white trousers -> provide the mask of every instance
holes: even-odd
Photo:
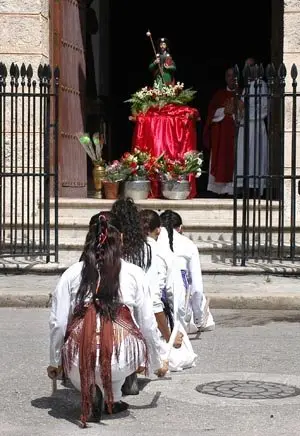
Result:
[[[111,362],[112,388],[114,402],[120,401],[122,396],[121,388],[127,376],[132,374],[141,366],[145,366],[146,349],[143,341],[135,337],[130,333],[120,341],[118,348],[118,355],[116,355],[116,350],[114,347]],[[80,374],[79,367],[79,353],[78,350],[70,362],[66,362],[69,369],[67,375],[74,387],[79,391],[81,390]],[[95,382],[103,392],[103,385],[100,374],[100,369],[99,365],[96,365],[95,376]],[[67,351],[69,347],[74,348],[74,344],[72,336],[71,334],[65,345],[65,358],[67,361],[69,353]],[[100,327],[100,318],[97,316],[97,326],[98,332]],[[99,347],[96,352],[96,362],[99,358]]]
[[[120,401],[122,397],[122,393],[121,389],[125,381],[126,377],[132,374],[132,370],[125,371],[121,370],[112,372],[112,390],[114,399],[114,403]],[[75,364],[72,366],[68,376],[71,382],[75,388],[80,392],[81,388],[79,366]],[[96,383],[99,387],[104,395],[103,385],[101,380],[99,368],[96,368]]]

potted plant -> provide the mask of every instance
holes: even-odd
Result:
[[[135,200],[147,199],[150,191],[150,180],[154,176],[156,169],[156,165],[155,167],[156,160],[151,154],[146,151],[135,148],[132,153],[127,152],[122,156],[121,161],[126,175],[124,185],[124,197],[130,197]]]
[[[188,179],[189,176],[193,175],[198,178],[202,173],[201,167],[203,162],[202,153],[197,151],[190,151],[185,153],[183,157],[175,160],[169,158],[163,153],[158,159],[158,171],[161,182],[161,188],[163,196],[168,199],[177,200],[183,200],[188,198],[190,191],[190,183]]]
[[[111,164],[106,164],[105,169],[103,181],[103,186],[105,198],[110,199],[116,199],[118,198],[120,182],[123,181],[127,174],[126,170],[121,162],[115,159]]]
[[[102,198],[102,183],[104,175],[105,170],[104,166],[104,162],[102,158],[102,152],[104,144],[104,137],[101,133],[101,136],[98,132],[93,134],[92,139],[88,133],[78,134],[77,136],[79,141],[92,161],[93,165],[93,170],[92,172],[93,176],[93,180],[97,198]]]

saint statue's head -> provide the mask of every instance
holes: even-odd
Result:
[[[169,42],[167,38],[160,38],[157,43],[158,51],[161,54],[163,54],[167,52],[169,53]]]

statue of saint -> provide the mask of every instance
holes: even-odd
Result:
[[[158,41],[158,52],[155,59],[149,66],[149,70],[153,73],[155,81],[159,83],[163,83],[167,85],[171,84],[174,85],[175,83],[175,78],[176,66],[174,61],[170,53],[169,44],[168,40],[165,38],[160,38]]]

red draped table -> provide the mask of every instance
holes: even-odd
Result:
[[[153,156],[157,157],[164,153],[171,159],[176,159],[183,156],[188,151],[196,150],[197,140],[196,121],[200,119],[198,110],[190,107],[172,104],[168,104],[161,108],[153,107],[149,109],[146,113],[141,113],[134,118],[135,124],[132,146],[150,152]],[[190,175],[189,179],[191,188],[189,198],[193,198],[197,195],[195,177]],[[157,198],[161,196],[158,184],[157,182],[152,182],[151,193],[151,197]]]

